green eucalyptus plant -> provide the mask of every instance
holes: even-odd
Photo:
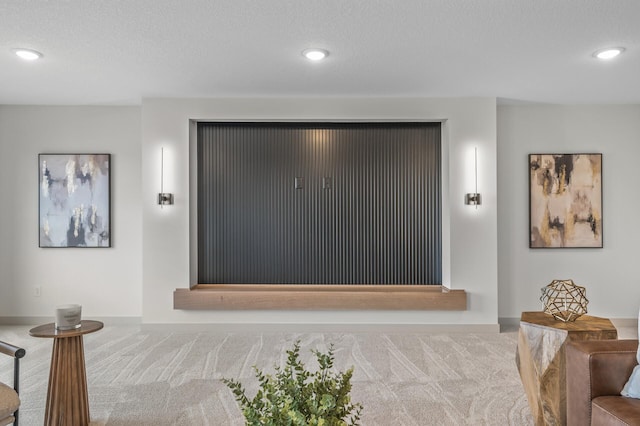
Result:
[[[296,341],[292,349],[287,351],[287,361],[284,368],[276,366],[275,376],[266,374],[254,365],[255,375],[260,385],[256,395],[250,399],[241,383],[236,380],[224,378],[222,380],[232,391],[241,408],[247,425],[254,426],[262,425],[277,426],[293,425],[298,426],[312,425],[317,426],[358,426],[363,406],[359,403],[352,403],[350,397],[351,385],[350,381],[353,374],[353,366],[345,372],[330,372],[334,364],[334,348],[331,344],[327,353],[311,350],[316,356],[320,368],[314,372],[308,371],[299,359],[300,341]]]

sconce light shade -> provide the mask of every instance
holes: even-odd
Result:
[[[162,206],[167,205],[174,205],[174,198],[172,193],[165,193],[164,190],[164,148],[161,148],[161,189],[158,195],[158,205]]]
[[[159,193],[158,196],[158,204],[161,205],[173,205],[174,203],[174,198],[172,193]]]
[[[477,206],[481,204],[481,196],[478,192],[477,166],[477,146],[474,150],[474,169],[475,193],[467,193],[465,196],[465,205],[472,205]]]
[[[465,196],[465,204],[468,205],[476,205],[476,206],[481,204],[481,195],[478,193],[467,193]]]

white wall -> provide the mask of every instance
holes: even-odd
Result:
[[[142,103],[142,201],[143,223],[143,320],[150,323],[177,322],[374,323],[497,324],[497,227],[496,152],[496,99],[336,99],[328,98],[306,99],[279,99],[205,99],[199,100],[147,99]],[[449,212],[445,221],[444,246],[446,259],[445,284],[454,289],[466,289],[469,293],[469,310],[462,312],[419,311],[383,312],[340,311],[336,312],[242,311],[175,311],[173,307],[173,289],[189,287],[190,278],[189,261],[189,120],[447,120],[444,128],[449,166],[449,190],[445,192],[445,203]],[[479,155],[479,191],[483,197],[483,205],[477,210],[463,204],[464,194],[473,190],[471,158],[477,145]],[[175,206],[161,208],[154,201],[159,189],[160,147],[165,147],[165,191],[175,193]]]
[[[0,317],[52,317],[56,305],[66,303],[79,303],[83,305],[83,316],[136,317],[141,316],[142,294],[142,245],[140,183],[140,107],[56,107],[0,106],[0,189],[2,196],[0,211]],[[38,153],[72,153],[112,153],[112,249],[38,248]],[[41,286],[42,297],[34,297],[34,286]]]
[[[540,310],[540,289],[555,279],[573,279],[576,284],[586,287],[589,314],[613,318],[635,318],[640,304],[640,276],[635,268],[639,263],[640,228],[639,224],[640,198],[635,188],[640,180],[640,106],[499,106],[498,111],[498,187],[499,307],[499,317],[519,318],[522,311]],[[579,152],[603,153],[603,227],[604,249],[528,249],[528,153],[575,153]]]
[[[0,317],[51,316],[54,305],[74,301],[83,304],[87,316],[143,317],[144,322],[327,322],[327,314],[322,312],[201,312],[173,311],[172,291],[189,285],[189,164],[188,159],[189,119],[301,119],[444,120],[450,168],[450,220],[445,248],[449,255],[447,285],[469,291],[469,312],[337,312],[330,315],[330,322],[372,323],[495,324],[498,317],[518,318],[523,310],[540,310],[539,289],[555,278],[570,278],[587,288],[590,314],[615,318],[634,318],[640,305],[640,277],[635,272],[640,234],[635,218],[640,206],[632,186],[640,180],[636,159],[640,157],[640,106],[499,106],[496,145],[496,108],[494,99],[226,99],[218,100],[145,100],[142,107],[56,107],[0,106]],[[527,154],[538,152],[603,152],[604,222],[604,249],[532,250],[528,248],[528,183]],[[38,249],[37,212],[37,153],[73,152],[110,152],[113,156],[113,248],[108,250]],[[469,154],[474,145],[479,147],[479,182],[484,204],[477,210],[461,204],[464,193],[469,192]],[[167,147],[167,190],[176,194],[176,205],[161,209],[154,203],[159,187],[159,146]],[[33,297],[33,286],[41,285],[43,297]]]

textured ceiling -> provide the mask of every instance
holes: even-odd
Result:
[[[139,104],[144,97],[292,97],[304,96],[449,97],[498,97],[503,101],[570,104],[603,103],[640,103],[640,0],[625,0],[209,0],[0,0],[0,104]],[[627,51],[617,59],[604,63],[594,59],[591,52],[607,46],[625,46]],[[23,46],[43,52],[45,58],[35,63],[20,62],[9,49]],[[322,63],[309,63],[299,52],[308,47],[322,47],[332,52]]]

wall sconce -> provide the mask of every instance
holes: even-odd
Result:
[[[481,196],[478,192],[477,183],[477,146],[474,150],[474,171],[475,189],[475,193],[467,193],[465,196],[465,205],[475,205],[477,210],[477,206],[481,204]]]
[[[161,207],[165,205],[174,205],[174,198],[172,193],[165,193],[163,185],[164,181],[164,159],[163,148],[161,148],[161,190],[158,196],[158,203]]]

